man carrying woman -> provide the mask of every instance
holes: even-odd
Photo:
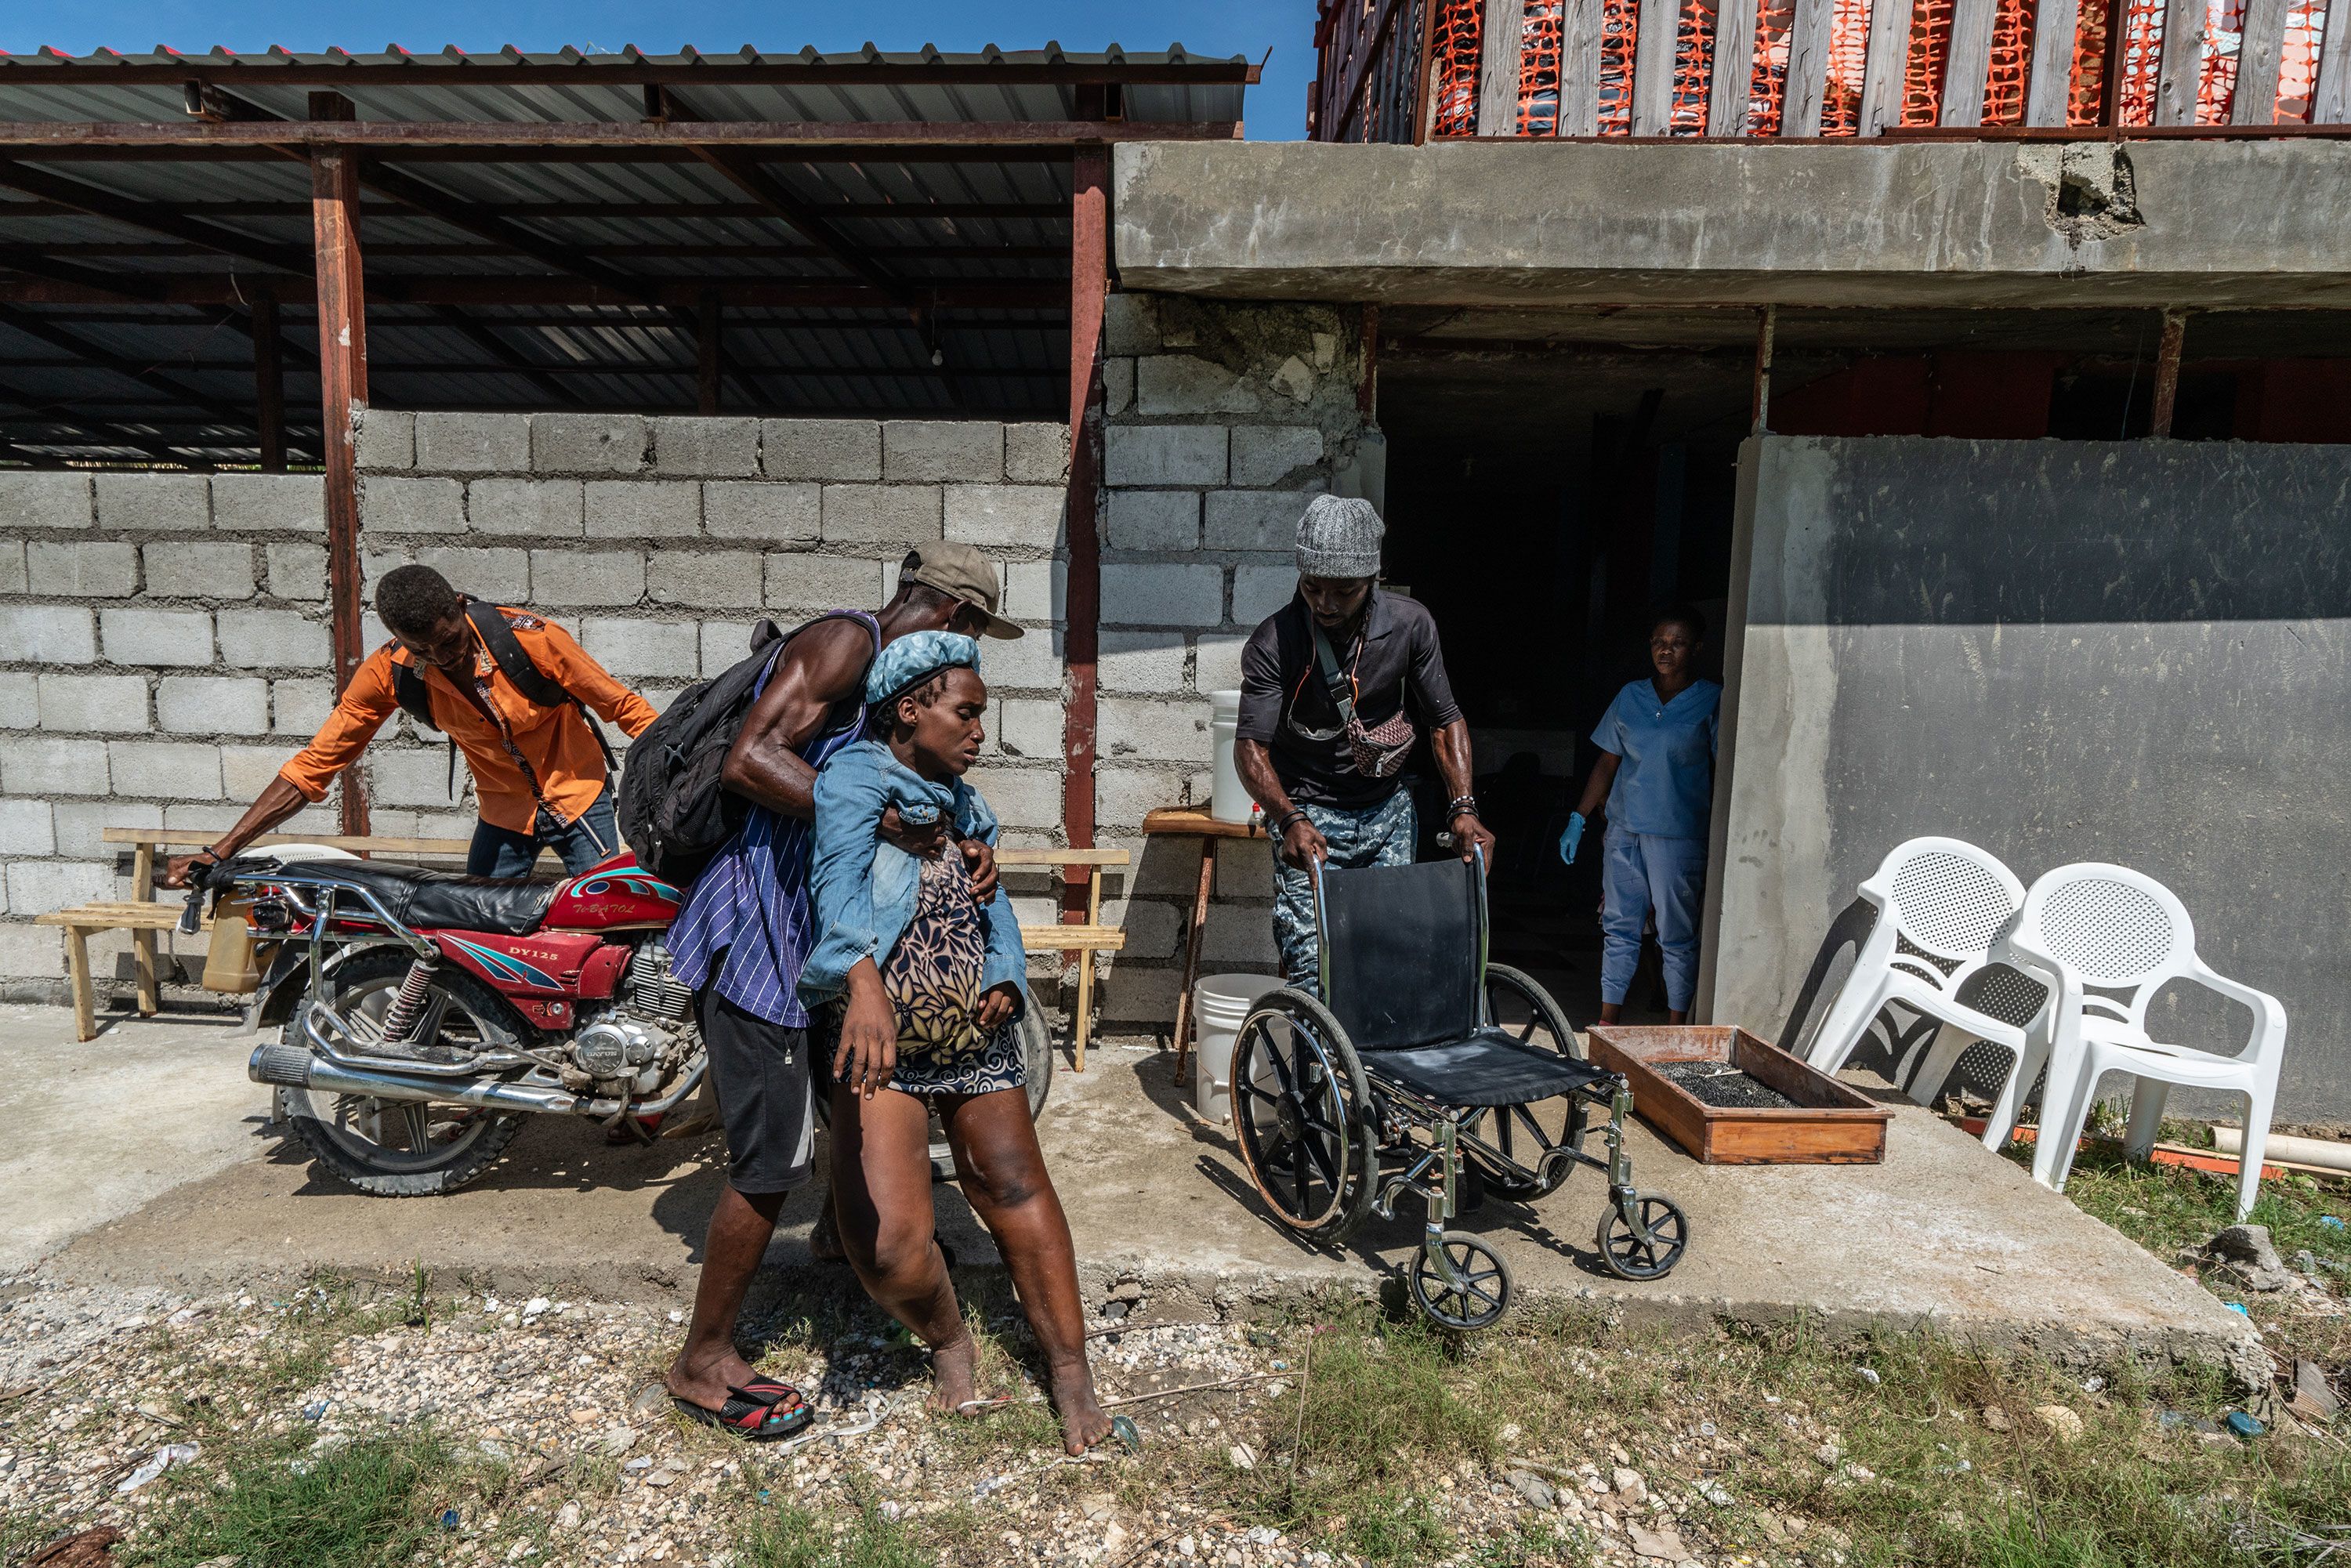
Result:
[[[1698,659],[1705,645],[1706,623],[1695,611],[1671,610],[1654,622],[1648,644],[1654,676],[1622,687],[1593,734],[1601,754],[1559,845],[1562,859],[1573,865],[1588,818],[1605,805],[1607,820],[1603,873],[1602,1022],[1616,1023],[1632,985],[1646,925],[1653,913],[1663,958],[1669,1024],[1684,1024],[1694,1003],[1698,965],[1698,941],[1719,722],[1720,685],[1697,677]]]

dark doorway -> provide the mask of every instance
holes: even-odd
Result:
[[[1596,755],[1588,735],[1622,685],[1647,675],[1646,636],[1656,611],[1687,602],[1709,622],[1706,677],[1719,680],[1739,441],[1746,433],[1751,388],[1750,351],[1405,347],[1383,355],[1377,412],[1388,441],[1386,575],[1436,614],[1453,685],[1473,731],[1480,806],[1498,839],[1491,957],[1536,973],[1580,1026],[1597,1015],[1599,825],[1569,868],[1555,847]],[[1627,1017],[1664,1016],[1653,952],[1634,988]],[[1434,779],[1424,783],[1426,836],[1433,837],[1441,794]]]

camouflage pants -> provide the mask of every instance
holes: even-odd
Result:
[[[1410,791],[1400,788],[1385,800],[1359,810],[1311,804],[1301,808],[1329,845],[1328,867],[1342,869],[1405,865],[1414,862],[1416,844],[1416,820]],[[1280,859],[1278,841],[1275,847],[1276,903],[1274,908],[1274,932],[1287,983],[1319,995],[1319,944],[1311,874]]]

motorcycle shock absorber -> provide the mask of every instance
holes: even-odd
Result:
[[[423,959],[413,959],[400,988],[386,1010],[382,1022],[383,1039],[387,1044],[407,1043],[423,1011],[437,966]]]

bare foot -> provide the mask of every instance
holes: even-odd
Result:
[[[976,1383],[977,1345],[967,1331],[950,1343],[932,1348],[935,1386],[931,1402],[934,1408],[948,1413],[961,1413],[964,1406],[977,1403]]]
[[[1061,1419],[1066,1452],[1073,1456],[1081,1455],[1111,1435],[1112,1419],[1099,1405],[1087,1364],[1081,1359],[1070,1368],[1055,1370],[1050,1378],[1050,1400]]]
[[[729,1344],[723,1354],[690,1365],[683,1353],[664,1375],[664,1384],[672,1396],[711,1411],[723,1408],[730,1396],[729,1388],[747,1385],[760,1375]]]

